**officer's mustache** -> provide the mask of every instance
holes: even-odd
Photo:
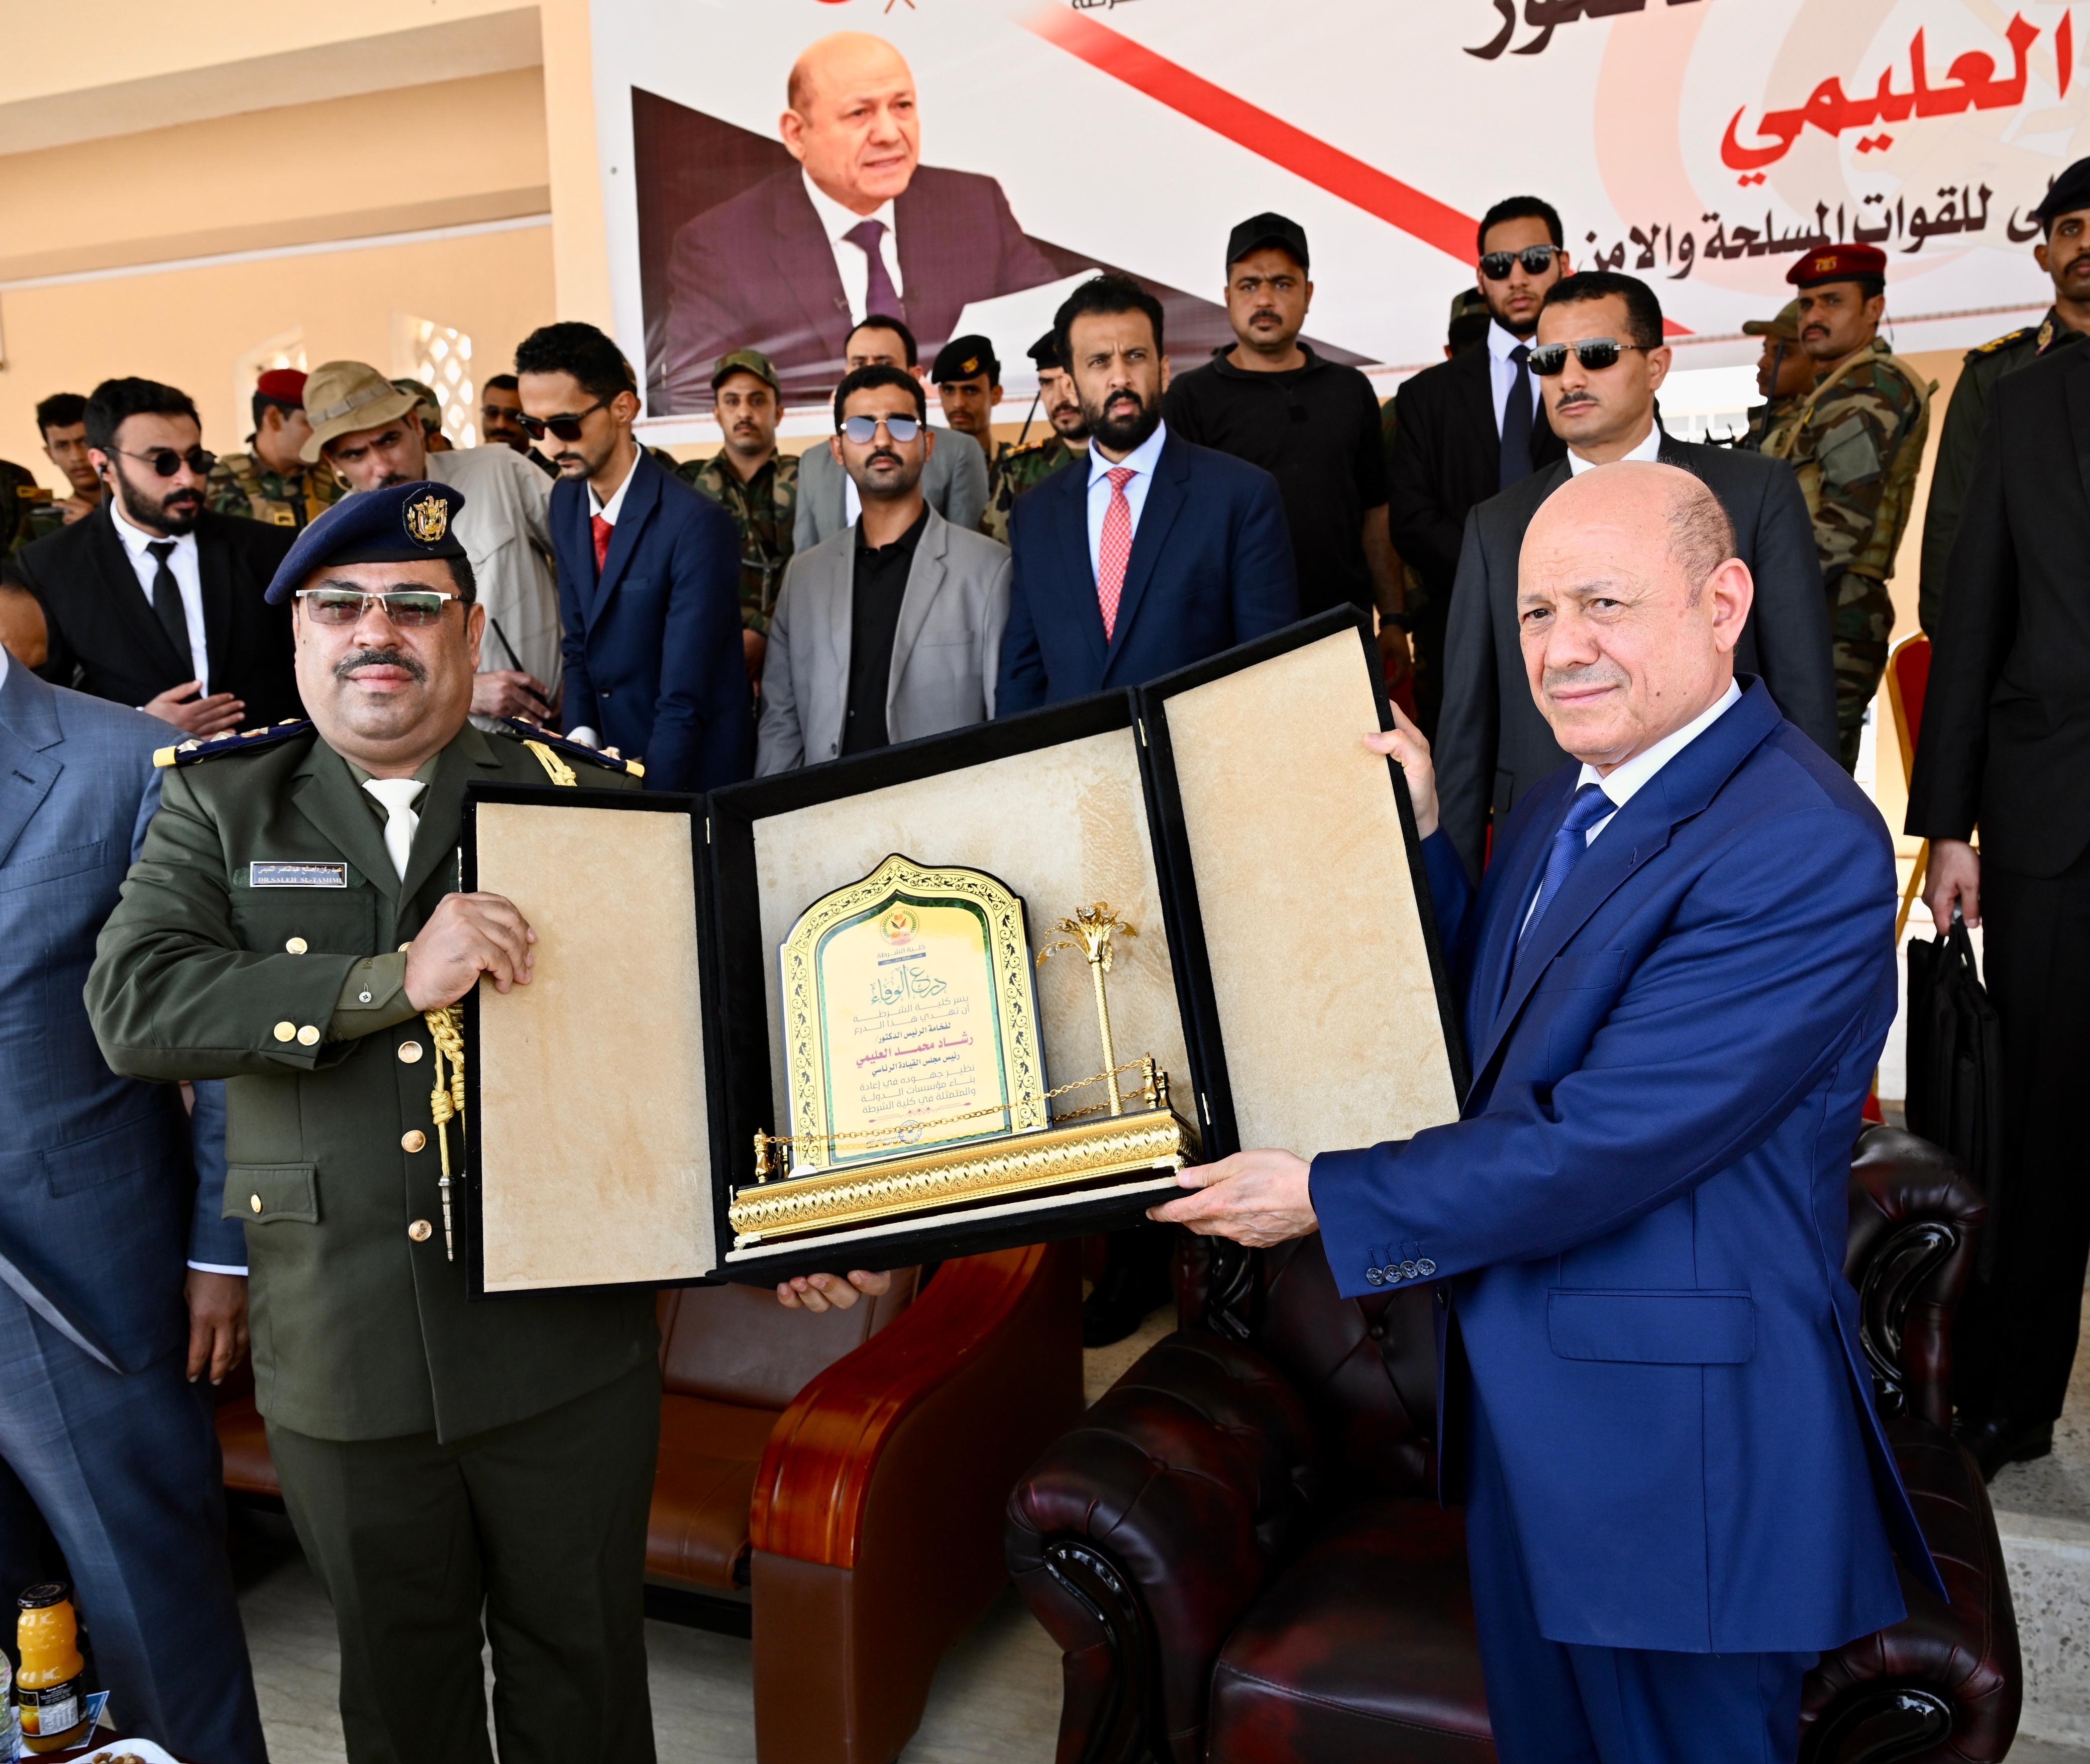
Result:
[[[880,460],[888,461],[897,467],[904,466],[904,462],[897,453],[888,449],[881,447],[875,450],[866,457],[866,470]]]
[[[1584,405],[1596,405],[1598,402],[1593,394],[1585,390],[1571,390],[1563,394],[1558,402],[1558,409],[1564,410]]]
[[[416,658],[397,648],[386,647],[355,650],[337,663],[333,671],[338,679],[347,679],[362,667],[381,666],[397,668],[408,673],[416,682],[425,683],[428,675],[426,667]]]

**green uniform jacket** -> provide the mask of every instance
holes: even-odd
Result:
[[[793,553],[799,456],[776,454],[744,484],[720,454],[701,460],[669,463],[669,468],[703,495],[720,504],[735,520],[741,546],[741,603],[743,629],[765,635],[781,588],[783,572]]]
[[[1077,459],[1086,460],[1086,452],[1072,448],[1056,432],[1046,440],[1018,448],[1007,442],[1001,445],[990,463],[988,499],[980,526],[980,531],[1006,544],[1008,541],[1010,514],[1015,501],[1027,491]]]
[[[436,760],[404,884],[385,854],[381,824],[342,759],[301,724],[284,738],[164,772],[162,800],[100,940],[85,996],[98,1040],[112,1068],[140,1078],[230,1078],[225,1214],[247,1222],[253,1361],[260,1408],[272,1422],[316,1438],[348,1441],[431,1432],[453,1440],[535,1414],[609,1383],[656,1352],[654,1297],[643,1289],[467,1300],[464,1263],[445,1258],[429,1029],[404,996],[402,946],[456,884],[462,801],[468,781],[545,785],[548,771],[521,741],[464,726]],[[340,865],[346,887],[252,887],[256,862]],[[635,788],[637,780],[575,760],[587,785]],[[459,1127],[449,1127],[453,1174],[464,1168]],[[432,1225],[417,1241],[408,1232],[415,1220]]]
[[[220,456],[209,474],[204,496],[213,512],[299,529],[346,494],[346,487],[325,463],[307,466],[294,475],[281,474],[251,452]]]
[[[2084,335],[2065,325],[2052,308],[2041,324],[2013,331],[1969,351],[1946,409],[1934,465],[1922,537],[1919,594],[1919,618],[1922,630],[1935,637],[1942,613],[1950,552],[1956,534],[1985,418],[1990,389],[2002,376],[2051,351],[2075,345]]]

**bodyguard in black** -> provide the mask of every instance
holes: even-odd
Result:
[[[1298,338],[1312,299],[1304,230],[1280,215],[1263,213],[1236,226],[1228,244],[1227,308],[1238,342],[1214,352],[1209,364],[1175,378],[1163,401],[1163,417],[1174,435],[1259,465],[1276,478],[1293,542],[1301,617],[1348,602],[1363,610],[1401,611],[1385,511],[1387,498],[1380,411],[1368,379],[1354,368],[1325,361]]]

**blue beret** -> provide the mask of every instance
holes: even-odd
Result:
[[[408,561],[466,556],[455,530],[456,517],[467,501],[460,490],[440,482],[417,481],[351,494],[329,508],[303,530],[277,570],[264,596],[269,604],[282,604],[315,571],[330,566]]]

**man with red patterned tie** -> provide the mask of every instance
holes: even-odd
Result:
[[[1172,436],[1160,414],[1165,364],[1161,305],[1135,281],[1105,274],[1079,286],[1058,311],[1055,332],[1091,437],[1086,463],[1051,475],[1014,504],[1009,514],[1013,584],[994,703],[997,716],[1145,682],[1292,623],[1299,615],[1293,549],[1276,479],[1258,466]],[[1084,1344],[1098,1347],[1125,1338],[1168,1295],[1167,1270],[1173,1228],[1150,1226],[1112,1233],[1107,1264],[1083,1309]]]

